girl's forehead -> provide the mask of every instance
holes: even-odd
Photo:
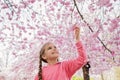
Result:
[[[49,43],[44,47],[47,48],[50,46],[54,46],[54,44],[53,43]]]

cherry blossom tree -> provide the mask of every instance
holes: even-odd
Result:
[[[91,66],[90,73],[93,74],[101,74],[103,70],[107,70],[114,66],[120,66],[120,11],[120,0],[0,0],[0,48],[0,73],[5,75],[2,75],[8,80],[33,80],[34,76],[37,74],[39,62],[39,51],[41,47],[45,42],[50,41],[55,43],[59,50],[60,54],[60,60],[65,60],[74,58],[77,56],[77,52],[75,46],[73,31],[73,28],[76,23],[80,28],[81,29],[81,33],[80,37],[82,42],[84,46],[90,62]]]

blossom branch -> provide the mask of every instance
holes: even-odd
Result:
[[[84,18],[79,9],[75,0],[72,1],[74,1],[74,5],[76,8],[79,15],[83,21],[85,23],[86,23],[91,32],[94,32],[90,25],[89,26],[89,22],[88,24],[87,22]],[[97,38],[101,43],[107,51],[111,53],[112,56],[113,52],[114,51],[112,51],[108,48],[107,47],[101,39],[97,36]],[[113,55],[113,59],[114,61],[114,57]]]
[[[9,0],[4,0],[4,1],[12,13],[12,15],[14,11],[15,13],[15,10],[14,10],[12,5]]]

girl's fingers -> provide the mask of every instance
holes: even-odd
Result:
[[[79,27],[74,27],[73,30],[79,29]]]
[[[76,23],[73,27],[73,29],[75,37],[76,42],[78,42],[80,39],[80,29]]]
[[[80,37],[79,38],[80,32],[80,31],[79,27],[75,27],[74,29],[75,35],[76,42],[77,41],[79,41]]]
[[[77,33],[81,31],[79,30],[81,29],[77,28],[75,29],[75,33]]]

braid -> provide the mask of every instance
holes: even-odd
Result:
[[[40,58],[39,63],[39,70],[38,74],[39,80],[42,80],[42,61],[46,63],[48,62],[42,58],[43,53],[44,55],[45,50],[45,46],[49,44],[49,42],[44,45],[43,46],[40,52],[39,60]]]
[[[42,59],[40,54],[40,57],[39,66],[39,70],[38,77],[39,75],[39,80],[42,80]]]

